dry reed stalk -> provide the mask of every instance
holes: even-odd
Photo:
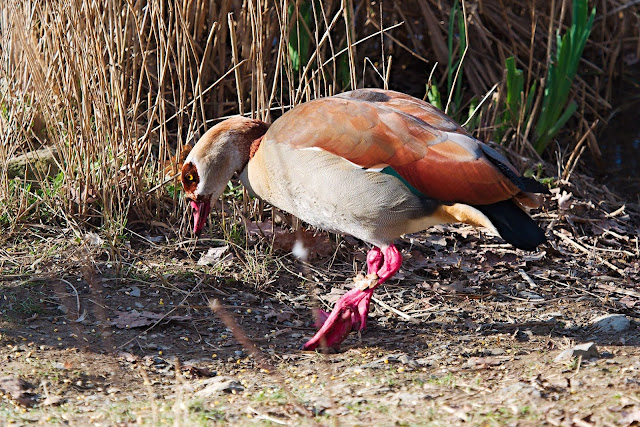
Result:
[[[24,220],[66,224],[70,222],[103,227],[113,243],[126,229],[129,222],[163,217],[180,235],[184,229],[184,207],[176,179],[163,185],[166,163],[174,162],[174,153],[195,140],[209,127],[211,120],[240,112],[271,121],[296,103],[361,86],[370,74],[377,83],[422,97],[433,62],[447,63],[446,26],[452,1],[415,0],[368,5],[361,1],[311,2],[310,19],[303,19],[300,9],[305,2],[289,0],[263,0],[165,3],[158,0],[130,3],[116,1],[75,3],[8,0],[1,14],[0,104],[2,108],[0,160],[0,219],[9,228]],[[569,1],[554,2],[550,8],[532,0],[464,1],[469,49],[465,55],[463,83],[469,96],[480,96],[501,79],[505,57],[514,56],[526,74],[526,88],[546,74],[547,53],[553,49],[555,29],[567,27]],[[584,57],[584,72],[574,94],[588,115],[598,119],[609,107],[612,77],[622,71],[620,58],[640,50],[640,28],[636,14],[640,4],[626,5],[617,0],[599,0],[596,5],[600,12]],[[60,151],[61,184],[39,172],[40,194],[8,180],[7,163],[13,156],[39,148],[43,144],[55,146]],[[294,71],[289,46],[293,33],[307,35],[309,54]],[[481,113],[480,136],[490,137],[497,112],[491,107]],[[528,144],[529,127],[514,130],[516,149],[521,152]],[[434,78],[446,78],[441,66]],[[395,73],[388,73],[392,58]],[[593,136],[589,137],[589,146],[595,146]]]

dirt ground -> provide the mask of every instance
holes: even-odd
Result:
[[[535,215],[550,240],[536,252],[514,250],[500,240],[464,226],[441,226],[399,242],[405,261],[398,276],[375,292],[367,330],[360,336],[352,334],[336,354],[299,351],[300,345],[314,333],[312,307],[328,307],[353,284],[349,279],[363,266],[367,247],[350,237],[340,238],[322,233],[304,238],[315,259],[305,264],[286,252],[291,237],[279,225],[260,236],[254,232],[259,224],[249,223],[232,240],[218,240],[216,223],[200,240],[180,240],[164,228],[141,228],[122,238],[115,252],[95,234],[77,235],[72,231],[35,224],[6,236],[0,250],[0,424],[92,425],[208,425],[212,424],[249,425],[638,425],[640,421],[640,266],[638,240],[640,205],[624,202],[593,180],[584,184],[593,188],[588,197],[566,182]],[[582,350],[574,346],[587,343],[596,345]],[[219,307],[214,312],[210,306],[215,299]]]

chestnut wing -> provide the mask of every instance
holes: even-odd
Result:
[[[265,137],[301,149],[321,149],[342,157],[360,167],[369,169],[390,167],[399,175],[419,191],[429,197],[448,202],[460,202],[477,205],[494,203],[512,198],[526,189],[518,172],[499,154],[471,136],[455,122],[431,105],[410,96],[391,91],[363,89],[305,103],[289,111],[273,123]]]

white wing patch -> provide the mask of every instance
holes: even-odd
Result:
[[[362,168],[365,169],[366,171],[373,172],[383,172],[381,171],[389,165],[386,164],[381,164],[368,168]]]
[[[312,147],[298,148],[298,150],[303,151],[326,151],[319,147],[314,146]]]
[[[353,166],[354,168],[363,169],[370,172],[381,172],[384,168],[388,166],[388,164],[379,164],[368,168],[364,166],[355,163],[343,158],[343,160]],[[304,151],[318,151],[325,152],[327,151],[319,147],[311,147],[301,148],[297,150]]]
[[[380,164],[370,167],[366,167],[355,163],[343,158],[346,162],[350,164],[354,167],[357,168],[362,169],[369,172],[381,172],[384,168],[388,166],[388,164]]]
[[[462,134],[454,132],[444,132],[447,138],[452,141],[459,144],[473,153],[477,153],[481,151],[479,146],[475,139],[469,136]]]

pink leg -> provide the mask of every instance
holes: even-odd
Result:
[[[377,247],[373,247],[368,253],[366,258],[368,270],[368,275],[375,274],[380,270],[383,264],[383,258],[382,251]],[[316,318],[314,325],[319,330],[329,317],[330,313],[320,309],[317,309],[314,314],[315,314]],[[368,303],[365,310],[368,311]],[[360,329],[364,329],[364,326]]]
[[[370,301],[374,290],[377,286],[392,277],[400,268],[402,261],[402,256],[393,243],[382,252],[379,248],[372,249],[367,256],[367,262],[370,274],[372,269],[377,267],[378,283],[372,288],[361,290],[357,288],[350,290],[337,301],[331,314],[325,319],[326,313],[320,311],[317,323],[324,321],[316,335],[303,346],[303,350],[313,350],[320,346],[324,348],[337,348],[352,330],[361,330],[365,328]]]
[[[373,247],[368,253],[366,258],[367,262],[368,270],[368,274],[373,274],[378,272],[382,266],[383,262],[383,256],[381,250],[377,247]]]
[[[392,244],[384,250],[384,263],[381,268],[377,272],[379,279],[379,284],[380,284],[391,278],[400,269],[402,262],[402,256],[399,250]]]

